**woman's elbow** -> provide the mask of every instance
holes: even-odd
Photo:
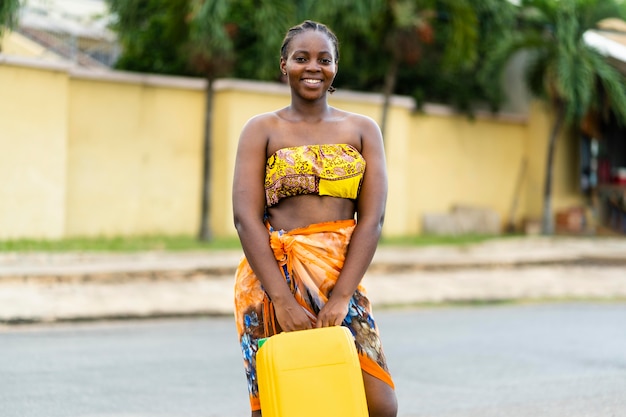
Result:
[[[379,215],[374,216],[362,217],[357,215],[357,223],[363,227],[371,230],[371,233],[380,234],[382,231],[385,217],[383,212]]]
[[[382,228],[384,224],[385,217],[385,213],[383,212],[382,211],[378,217],[378,228],[382,230]]]
[[[243,216],[242,214],[235,211],[233,214],[233,223],[236,230],[239,235],[243,234],[242,233],[245,229],[246,220],[246,216]]]
[[[253,229],[256,224],[263,224],[263,216],[261,215],[253,214],[248,211],[240,211],[235,209],[233,212],[233,223],[235,228],[237,232],[240,236],[248,230]]]

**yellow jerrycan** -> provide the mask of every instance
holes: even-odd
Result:
[[[281,333],[259,341],[259,348],[256,356],[260,403],[263,417],[368,417],[368,413],[362,375],[354,340],[348,328],[341,326]]]

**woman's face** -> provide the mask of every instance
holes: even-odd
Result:
[[[297,35],[288,43],[287,59],[281,58],[281,70],[286,73],[290,87],[304,98],[314,99],[323,96],[332,84],[337,71],[336,57],[334,55],[334,46],[328,36],[321,32],[310,30]]]

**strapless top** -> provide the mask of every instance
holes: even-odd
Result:
[[[282,148],[277,151],[267,159],[266,166],[265,185],[266,205],[270,207],[276,205],[281,199],[293,196],[309,194],[354,199],[358,196],[366,165],[365,160],[356,148],[348,144],[319,144]]]

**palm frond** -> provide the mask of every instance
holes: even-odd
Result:
[[[296,8],[292,2],[278,1],[261,1],[258,5],[252,21],[255,28],[264,28],[258,31],[258,39],[268,52],[258,62],[258,71],[261,76],[269,78],[278,71],[279,52],[283,38],[288,29],[293,26],[300,23],[296,18]]]
[[[620,6],[619,2],[602,0],[578,0],[578,9],[577,7],[578,17],[581,22],[581,28],[583,32],[589,29],[591,29],[597,26],[598,22],[604,19],[612,17],[619,17],[621,13],[621,9],[624,9],[625,3]]]
[[[232,42],[228,35],[224,24],[229,12],[230,1],[226,0],[192,0],[191,5],[191,31],[190,35],[192,44],[201,45],[207,54],[211,55],[232,50]]]
[[[591,109],[595,108],[597,104],[596,71],[593,61],[590,56],[592,52],[588,47],[581,48],[581,53],[575,56],[574,65],[574,82],[573,86],[574,92],[574,102],[570,104],[574,110],[569,112],[570,120],[581,119]]]
[[[607,62],[605,57],[594,51],[590,55],[590,59],[593,63],[595,69],[595,73],[604,93],[608,98],[611,109],[616,116],[621,125],[626,126],[626,77],[619,72]]]
[[[525,72],[525,78],[530,91],[536,96],[544,99],[548,99],[547,89],[545,83],[546,73],[549,67],[550,56],[552,55],[550,51],[546,49],[542,49],[533,52],[528,58],[528,63]]]
[[[475,9],[465,0],[448,0],[444,2],[445,7],[449,10],[451,27],[451,43],[449,48],[445,51],[444,60],[444,65],[455,67],[470,67],[475,63],[478,58],[478,27],[478,19]]]

